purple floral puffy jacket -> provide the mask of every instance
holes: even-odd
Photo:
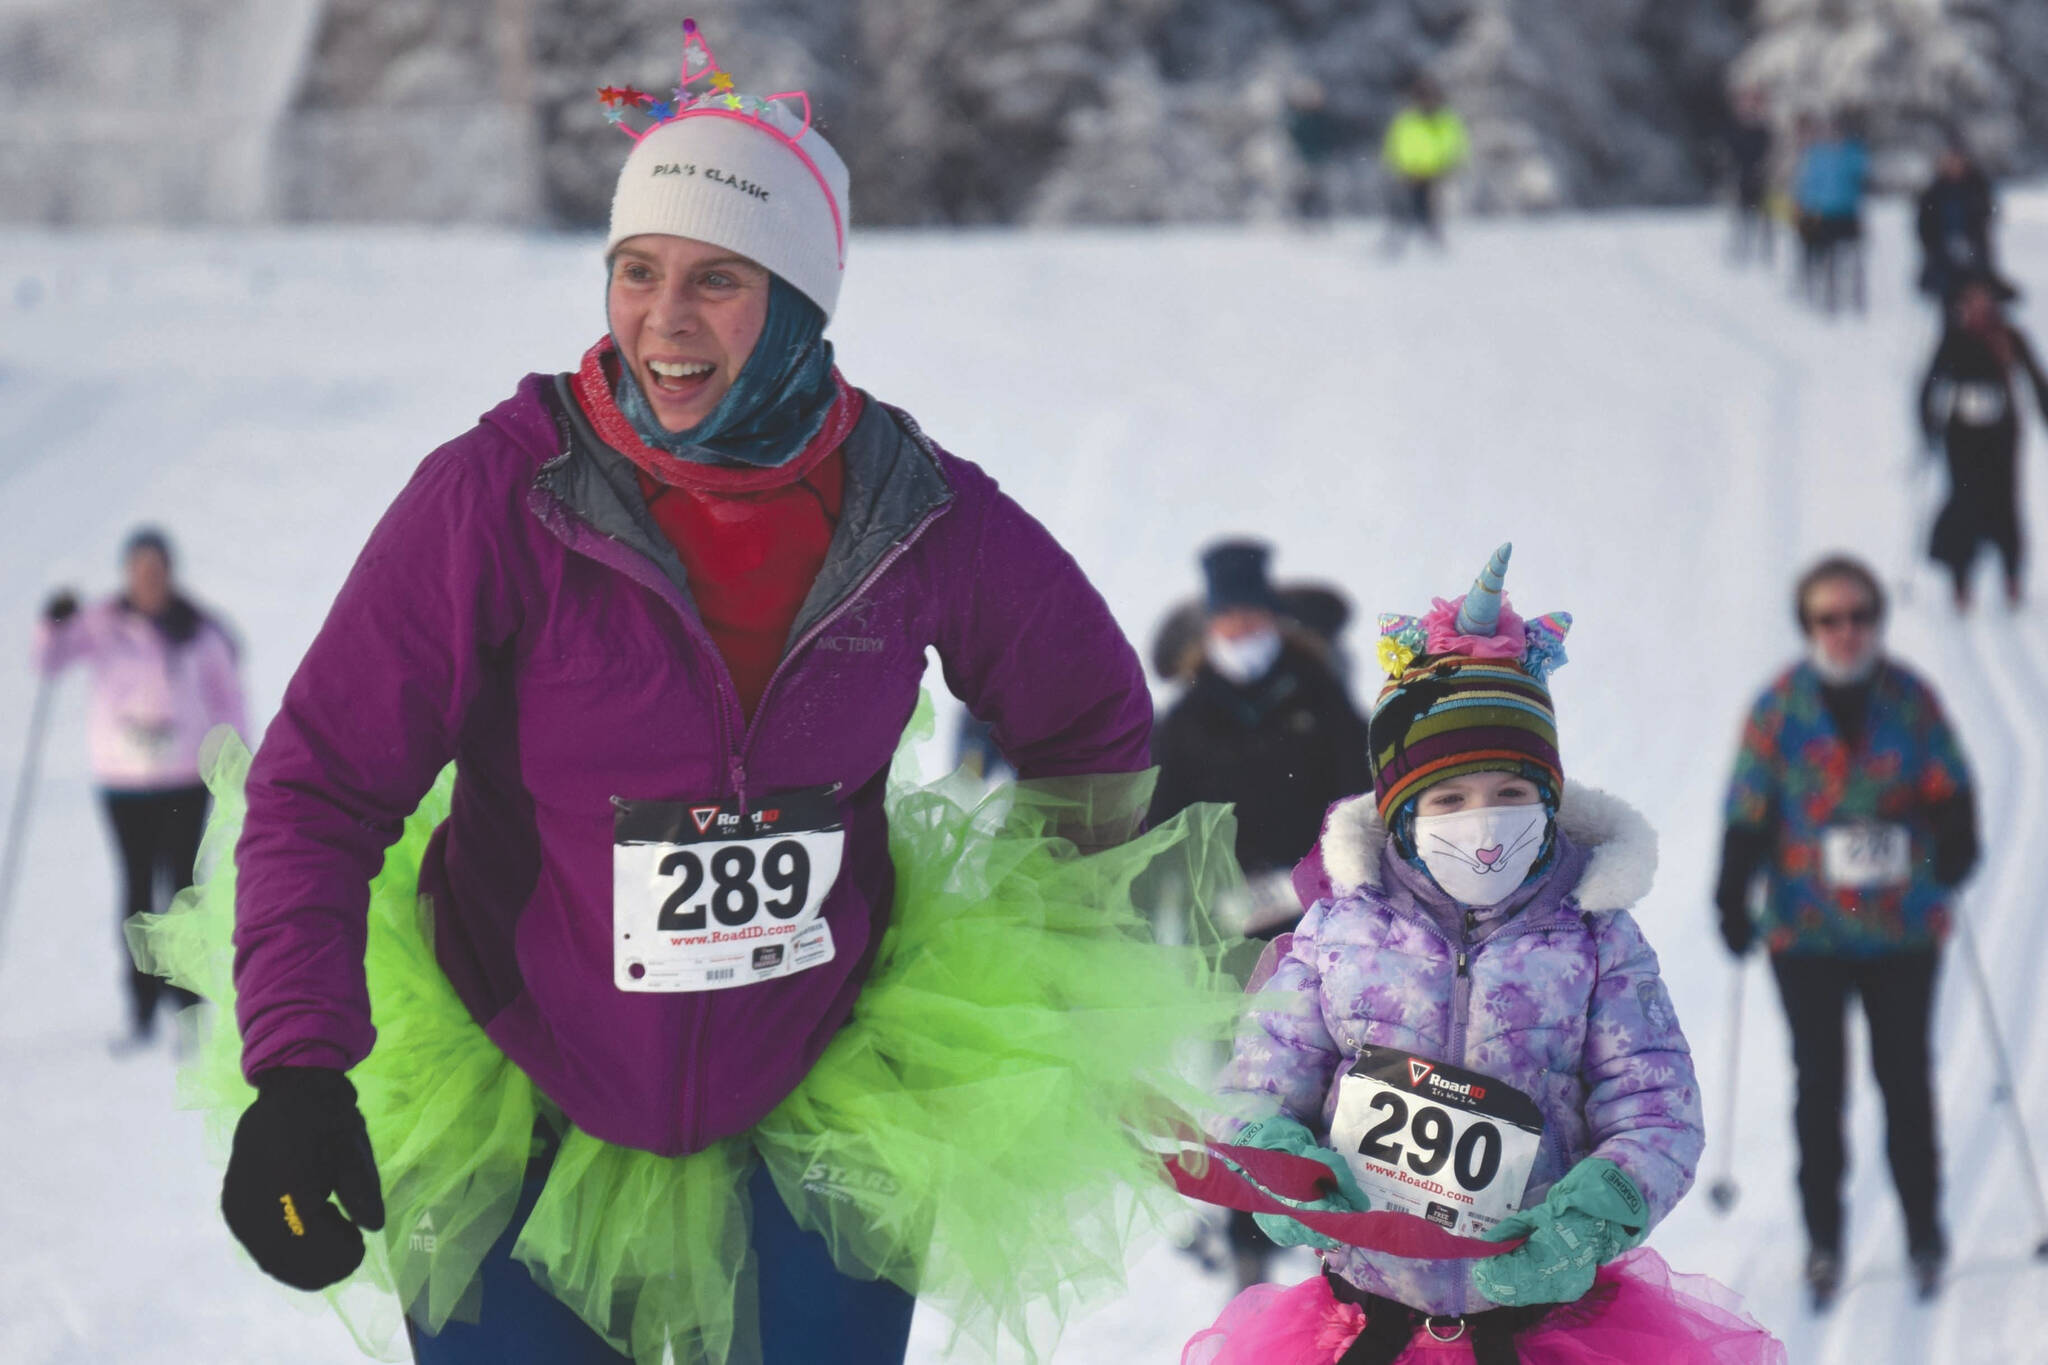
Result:
[[[1558,816],[1559,852],[1535,894],[1511,912],[1469,928],[1455,905],[1426,903],[1398,876],[1382,876],[1387,840],[1369,794],[1333,806],[1316,853],[1332,895],[1315,901],[1293,934],[1274,943],[1263,990],[1297,998],[1294,1008],[1257,1006],[1222,1080],[1238,1126],[1277,1105],[1327,1139],[1336,1101],[1336,1081],[1367,1045],[1398,1048],[1485,1073],[1530,1095],[1545,1116],[1543,1141],[1520,1206],[1529,1209],[1576,1162],[1591,1155],[1612,1160],[1632,1178],[1648,1200],[1653,1226],[1691,1186],[1704,1137],[1696,1075],[1654,953],[1627,907],[1647,893],[1657,861],[1655,833],[1632,807],[1597,790],[1568,783]],[[1412,1260],[1348,1248],[1328,1255],[1328,1266],[1353,1284],[1429,1313],[1459,1314],[1493,1307],[1470,1283],[1470,1261]]]

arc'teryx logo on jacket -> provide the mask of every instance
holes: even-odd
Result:
[[[864,600],[849,605],[839,620],[848,628],[849,633],[819,637],[816,648],[830,652],[860,654],[881,652],[885,647],[885,639],[876,634],[872,619],[874,607],[870,601]]]

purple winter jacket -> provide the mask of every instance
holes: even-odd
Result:
[[[1568,782],[1558,818],[1559,857],[1532,897],[1468,928],[1454,903],[1433,904],[1419,891],[1428,879],[1381,862],[1392,857],[1370,793],[1332,807],[1317,852],[1334,895],[1315,901],[1294,933],[1268,950],[1277,963],[1264,988],[1301,997],[1302,1010],[1257,1009],[1225,1072],[1222,1087],[1247,1119],[1278,1106],[1328,1140],[1338,1080],[1366,1045],[1402,1049],[1491,1075],[1527,1094],[1544,1114],[1543,1140],[1520,1205],[1530,1209],[1573,1164],[1591,1155],[1612,1160],[1632,1178],[1647,1199],[1652,1227],[1690,1187],[1705,1138],[1695,1073],[1654,954],[1627,908],[1648,891],[1655,864],[1655,834],[1637,812],[1605,793]],[[1328,1255],[1328,1266],[1353,1284],[1429,1313],[1460,1314],[1494,1306],[1470,1284],[1471,1261],[1427,1261],[1346,1248]]]
[[[905,415],[872,400],[846,443],[843,515],[779,668],[748,722],[722,659],[692,606],[682,563],[647,513],[630,465],[594,435],[560,377],[531,375],[473,430],[429,455],[376,527],[292,683],[249,774],[247,826],[239,843],[235,974],[247,1075],[282,1065],[353,1066],[374,1044],[363,966],[368,885],[402,822],[451,759],[458,765],[452,812],[429,846],[422,874],[440,963],[473,1017],[575,1124],[601,1139],[670,1155],[750,1129],[797,1085],[851,1009],[889,915],[894,883],[882,802],[886,767],[918,697],[927,646],[1025,778],[1136,771],[1146,767],[1151,708],[1138,659],[1077,564],[978,467],[938,450]],[[837,782],[846,835],[843,869],[823,908],[838,956],[806,972],[731,989],[679,994],[623,993],[612,982],[612,798],[669,801],[738,797],[752,806],[779,792]]]

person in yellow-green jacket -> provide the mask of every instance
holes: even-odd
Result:
[[[1399,251],[1409,230],[1419,232],[1440,247],[1443,243],[1436,191],[1441,181],[1467,159],[1468,141],[1463,119],[1444,102],[1442,91],[1431,78],[1422,75],[1410,85],[1409,100],[1388,126],[1382,149],[1382,162],[1400,183],[1402,192],[1395,199],[1387,243],[1388,251]]]

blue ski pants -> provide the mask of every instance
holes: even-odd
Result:
[[[904,1361],[915,1299],[891,1282],[859,1280],[838,1271],[821,1236],[798,1228],[764,1167],[757,1163],[748,1187],[759,1282],[759,1312],[765,1365],[900,1365]],[[437,1336],[411,1327],[414,1358],[418,1365],[504,1365],[521,1362],[550,1365],[631,1365],[630,1358],[613,1350],[562,1303],[540,1287],[510,1251],[538,1198],[552,1157],[540,1157],[528,1171],[514,1218],[482,1263],[480,1322],[449,1322]]]

